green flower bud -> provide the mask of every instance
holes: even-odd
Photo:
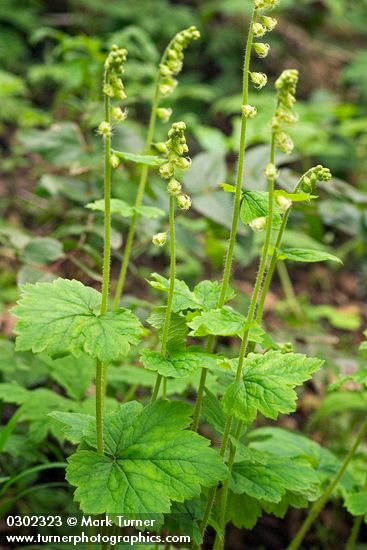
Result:
[[[168,154],[168,150],[167,146],[165,142],[158,142],[154,144],[155,148],[161,153],[166,155]]]
[[[284,354],[288,353],[292,353],[294,351],[294,347],[292,343],[290,342],[287,342],[279,344],[280,351]]]
[[[174,168],[172,164],[173,163],[168,162],[166,163],[161,165],[159,169],[159,172],[162,177],[166,179],[167,179],[171,178],[174,174]]]
[[[257,89],[261,89],[265,86],[267,82],[267,78],[266,74],[258,72],[251,72],[250,75],[251,80],[254,85]]]
[[[170,117],[172,114],[172,109],[170,108],[157,108],[156,112],[158,117],[163,122],[165,123],[169,121]]]
[[[259,38],[263,37],[266,33],[266,28],[261,24],[256,22],[252,24],[252,29],[254,37]]]
[[[245,117],[246,118],[253,118],[257,115],[257,111],[256,107],[246,104],[247,105],[242,105],[242,113]]]
[[[169,194],[174,195],[178,195],[181,191],[182,187],[180,183],[180,182],[173,178],[171,178],[167,186],[167,190]]]
[[[269,44],[261,43],[254,43],[253,46],[255,51],[260,58],[265,58],[268,54],[270,49],[270,45]]]
[[[106,83],[106,84],[103,85],[103,93],[109,97],[112,98],[114,97],[114,90],[111,84]]]
[[[271,10],[278,4],[279,0],[254,0],[254,5],[256,9],[263,10]]]
[[[177,205],[180,209],[185,210],[189,210],[191,206],[191,200],[189,196],[185,194],[184,194],[177,196]]]
[[[127,119],[127,112],[126,108],[124,111],[119,107],[113,107],[112,110],[112,117],[117,121],[121,122]]]
[[[291,207],[292,203],[292,201],[280,195],[278,197],[277,195],[276,201],[281,211],[284,213]]]
[[[274,18],[266,16],[262,16],[261,18],[261,22],[268,32],[271,32],[275,28],[277,24],[277,20]]]
[[[165,233],[161,232],[163,233],[158,233],[153,236],[152,238],[152,242],[155,246],[159,247],[163,247],[165,245],[166,241],[166,233]]]
[[[302,191],[306,193],[310,193],[313,192],[313,186],[309,177],[305,176],[302,180],[302,183],[301,187]]]
[[[113,168],[116,169],[119,167],[120,163],[120,159],[116,154],[112,154],[110,157],[110,163]]]
[[[97,133],[101,135],[104,138],[110,137],[112,134],[112,130],[111,123],[110,125],[107,121],[103,121],[99,124],[98,128]]]
[[[280,150],[286,154],[290,154],[293,150],[294,146],[294,144],[292,140],[289,135],[284,132],[277,132],[275,136],[275,142],[277,146]]]
[[[266,221],[267,223],[266,217],[260,217],[253,220],[249,223],[250,228],[255,232],[259,232],[263,231],[266,227]]]
[[[273,180],[276,178],[277,172],[276,166],[272,163],[268,163],[265,169],[265,175],[267,179],[269,179]]]

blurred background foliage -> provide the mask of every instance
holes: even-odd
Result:
[[[129,118],[113,135],[116,149],[139,153],[143,149],[154,79],[161,54],[175,32],[195,24],[203,36],[188,49],[178,88],[166,103],[174,109],[172,120],[186,121],[193,164],[183,181],[194,202],[190,217],[177,215],[178,276],[193,284],[205,277],[219,278],[230,225],[232,197],[220,189],[221,182],[233,183],[238,144],[243,50],[251,6],[250,0],[53,0],[2,0],[0,4],[0,313],[3,333],[10,336],[13,322],[9,310],[17,298],[19,283],[51,280],[58,276],[75,277],[98,287],[100,282],[103,217],[84,208],[85,204],[102,196],[102,149],[95,130],[102,118],[101,83],[104,57],[113,42],[129,50],[125,77]],[[289,189],[298,175],[317,163],[329,166],[334,176],[333,182],[320,185],[319,200],[305,206],[296,206],[286,238],[287,245],[332,250],[345,262],[340,268],[326,265],[291,266],[291,277],[284,265],[279,268],[266,308],[266,322],[277,340],[297,342],[297,348],[327,358],[327,366],[301,398],[299,412],[287,420],[289,427],[308,427],[316,438],[342,452],[352,424],[365,414],[367,391],[355,386],[327,395],[325,382],[364,366],[366,359],[356,355],[366,321],[367,273],[367,71],[367,0],[281,0],[275,14],[279,24],[269,38],[271,50],[266,60],[253,60],[253,67],[268,74],[270,83],[262,92],[251,91],[250,103],[258,107],[258,115],[250,124],[245,185],[253,189],[265,188],[263,173],[269,154],[269,124],[274,108],[273,82],[284,68],[298,68],[300,75],[297,109],[300,120],[291,131],[296,147],[291,157],[278,156],[280,186]],[[149,310],[157,295],[150,296],[146,280],[151,271],[165,271],[167,251],[154,249],[150,237],[167,226],[167,219],[146,219],[139,225],[127,287],[127,301],[139,311]],[[251,233],[241,225],[235,253],[234,283],[243,312],[253,283],[262,235]],[[17,356],[16,380],[27,389],[43,384],[52,389],[56,382],[73,400],[72,385],[43,359],[29,366],[30,357]],[[113,196],[133,203],[140,169],[128,162],[114,173]],[[112,234],[113,274],[116,278],[129,219],[114,216]],[[151,172],[145,203],[167,209],[164,182]],[[117,369],[111,377],[112,390],[136,383],[135,374]],[[13,355],[11,344],[3,340],[2,344],[2,379],[6,384],[15,378],[6,368]],[[16,470],[27,441],[13,438],[9,452]],[[29,464],[39,461],[39,442],[45,435],[40,424],[32,451],[27,446]],[[168,126],[160,123],[156,133],[157,141],[165,139]],[[55,408],[55,398],[47,394],[44,402]],[[56,458],[61,451],[48,441]],[[138,379],[141,386],[152,384],[152,380]],[[45,408],[37,412],[39,423],[45,414]],[[91,380],[86,366],[85,389]],[[88,397],[84,410],[92,407]]]

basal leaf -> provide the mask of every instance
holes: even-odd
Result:
[[[239,462],[234,465],[232,473],[231,490],[236,493],[245,494],[258,500],[263,499],[272,502],[279,502],[285,491],[279,477],[274,473],[267,466],[259,464],[252,464],[245,462]]]
[[[185,404],[177,402],[158,401],[142,409],[140,405],[133,410],[131,403],[121,406],[118,412],[105,417],[104,429],[105,455],[101,456],[93,450],[80,450],[68,459],[67,480],[76,487],[75,500],[79,503],[84,513],[91,514],[117,513],[136,514],[166,513],[170,511],[171,501],[182,501],[200,496],[201,486],[210,487],[226,477],[227,470],[216,451],[208,447],[209,441],[186,428],[191,423],[190,408]]]
[[[246,318],[242,315],[225,305],[223,308],[215,309],[203,312],[199,315],[193,318],[187,325],[192,329],[189,335],[199,337],[209,335],[231,336],[243,332],[246,327]]]
[[[95,427],[95,420],[93,416],[79,413],[69,412],[55,411],[51,411],[48,416],[55,419],[63,425],[63,429],[62,430],[65,435],[65,437],[73,443],[76,444],[80,443],[85,435],[86,430],[91,422]]]
[[[137,344],[140,338],[142,330],[139,320],[129,310],[121,308],[102,315],[99,314],[101,295],[98,291],[75,280],[68,280],[59,278],[52,283],[45,283],[27,284],[22,287],[22,296],[13,312],[18,319],[15,329],[17,335],[16,348],[19,351],[31,350],[35,353],[46,351],[51,357],[56,358],[71,354],[78,356],[85,353],[104,362],[110,362],[120,359],[129,352],[130,344]]]
[[[170,353],[165,357],[159,353],[148,349],[144,349],[141,354],[141,358],[145,368],[149,370],[157,372],[165,377],[182,378],[192,374],[202,368],[213,368],[217,367],[217,357],[212,354],[187,350],[174,352]]]
[[[315,500],[319,495],[319,487],[320,483],[316,472],[309,462],[302,458],[288,458],[265,454],[265,464],[255,462],[245,461],[238,462],[234,464],[231,486],[232,491],[236,493],[244,493],[254,498],[269,502],[279,503],[284,495],[288,492],[299,493],[311,500]],[[264,478],[268,478],[269,482],[263,482]],[[264,483],[265,487],[261,487]]]
[[[245,361],[242,379],[238,382],[233,382],[228,388],[223,399],[223,404],[225,412],[232,415],[248,424],[254,421],[258,411],[268,418],[276,419],[280,413],[289,413],[295,411],[297,395],[293,388],[308,380],[322,365],[323,361],[316,358],[309,358],[304,355],[291,353],[285,355],[279,351],[270,351],[265,354],[250,354]]]
[[[310,249],[300,248],[287,248],[289,249],[279,250],[278,255],[279,260],[288,260],[300,262],[310,262],[331,261],[339,263],[343,263],[340,259],[333,255],[329,253],[322,251]]]
[[[237,494],[231,491],[229,493],[226,516],[227,516],[227,521],[231,521],[238,529],[244,528],[247,529],[251,529],[256,525],[258,518],[262,515],[262,510],[259,501],[245,494]]]
[[[254,220],[260,217],[264,217],[268,216],[268,192],[247,190],[243,192],[241,206],[240,214],[242,222],[247,225]],[[273,211],[273,227],[276,228],[280,226],[282,219],[281,212],[274,200]]]

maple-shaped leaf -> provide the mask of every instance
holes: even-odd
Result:
[[[85,442],[90,446],[90,450],[79,450],[68,459],[67,478],[70,484],[76,487],[75,500],[79,502],[84,514],[102,514],[125,513],[137,514],[166,513],[170,511],[172,501],[182,502],[187,499],[199,497],[202,486],[211,487],[227,476],[227,469],[217,451],[209,447],[209,441],[191,430],[186,429],[191,423],[191,408],[186,404],[179,402],[157,401],[144,408],[136,402],[131,402],[121,406],[117,412],[105,416],[104,429],[105,455],[100,455],[94,449],[95,436],[92,424],[85,432]]]
[[[103,362],[117,361],[129,352],[131,344],[137,344],[141,336],[142,328],[138,318],[127,309],[122,308],[100,315],[101,294],[97,290],[85,286],[79,281],[59,278],[51,283],[40,283],[23,285],[22,294],[17,306],[13,310],[14,314],[18,319],[15,329],[17,336],[15,348],[19,351],[32,350],[35,354],[44,351],[54,358],[62,357],[70,354],[77,356],[85,353]]]
[[[292,353],[285,354],[280,351],[270,351],[263,355],[252,353],[245,359],[242,378],[239,382],[233,382],[227,389],[223,399],[223,407],[226,414],[232,415],[248,424],[254,421],[258,411],[268,418],[276,419],[280,413],[292,413],[296,408],[297,395],[294,388],[310,378],[322,366],[323,361],[317,358],[310,358],[302,354]]]

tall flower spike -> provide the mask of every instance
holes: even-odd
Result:
[[[188,27],[190,28],[185,29],[177,34],[170,43],[168,47],[162,63],[160,65],[160,74],[159,91],[162,96],[167,96],[171,94],[177,85],[177,80],[173,77],[180,73],[182,69],[184,56],[184,51],[191,41],[196,40],[200,37],[200,33],[195,26]]]
[[[103,88],[104,94],[110,97],[122,100],[126,99],[126,95],[124,89],[124,85],[121,77],[124,73],[124,64],[127,58],[127,50],[119,47],[117,45],[113,45],[109,54],[105,62],[105,76]]]
[[[277,108],[271,124],[275,137],[275,142],[278,148],[283,152],[287,154],[292,152],[294,145],[292,140],[288,134],[283,129],[283,124],[292,124],[298,121],[298,117],[292,110],[295,104],[296,100],[295,94],[298,81],[298,71],[294,69],[284,70],[275,83],[275,87],[277,91]]]
[[[191,200],[189,196],[181,193],[182,187],[181,183],[176,179],[175,174],[177,168],[184,170],[188,169],[191,164],[191,159],[183,155],[188,152],[188,148],[184,132],[185,132],[186,126],[184,122],[175,122],[172,126],[168,133],[168,139],[161,148],[165,153],[167,160],[160,168],[159,172],[162,177],[169,180],[167,186],[167,190],[170,195],[176,196],[177,206],[183,210],[188,210],[191,205]]]

